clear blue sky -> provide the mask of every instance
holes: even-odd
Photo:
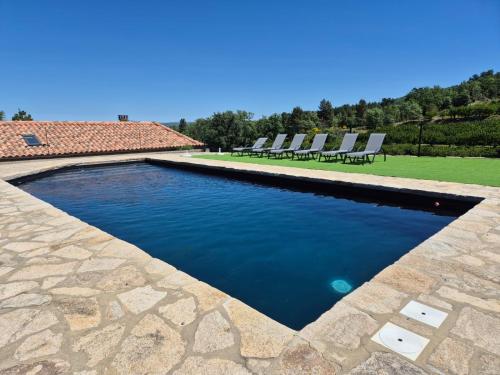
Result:
[[[39,120],[114,120],[119,113],[129,114],[132,120],[177,121],[181,116],[191,120],[229,109],[242,109],[254,112],[257,116],[290,110],[295,105],[314,110],[323,97],[337,105],[404,95],[410,88],[436,84],[446,86],[460,82],[473,74],[489,69],[500,69],[500,0],[339,1],[327,0],[259,0],[245,1],[79,0],[0,0],[0,107],[10,117],[20,106]]]

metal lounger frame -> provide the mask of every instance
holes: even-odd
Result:
[[[355,145],[358,135],[357,133],[345,133],[341,144],[338,150],[334,150],[320,153],[318,159],[320,162],[322,156],[326,161],[330,161],[333,156],[337,161],[339,156],[343,162],[346,153],[352,152]]]
[[[284,156],[288,157],[290,153],[292,153],[300,148],[304,140],[306,135],[304,134],[295,134],[291,142],[290,147],[286,149],[284,149],[272,150],[277,152],[273,152],[271,151],[267,154],[269,159],[272,155],[273,156],[278,159],[278,154],[282,160],[283,156]]]
[[[241,155],[239,156],[243,156],[245,152],[249,153],[251,149],[260,148],[264,145],[267,140],[267,137],[261,137],[256,140],[256,141],[253,146],[249,147],[239,147],[233,148],[231,152],[231,157],[235,153]]]
[[[377,154],[383,153],[384,157],[384,161],[386,161],[386,153],[382,146],[385,138],[386,134],[382,133],[372,133],[369,138],[366,146],[364,151],[351,153],[346,153],[344,160],[344,164],[348,158],[351,163],[354,161],[361,160],[362,165],[366,162],[373,163]],[[371,160],[370,161],[370,156],[373,156]]]
[[[304,150],[296,150],[300,152],[297,153],[295,150],[292,155],[292,161],[296,155],[298,159],[305,159],[309,160],[312,155],[313,160],[314,158],[315,160],[315,155],[320,153],[323,150],[328,134],[316,134],[314,137],[312,144],[310,149]]]
[[[273,150],[277,150],[281,148],[287,136],[287,134],[278,134],[270,148],[252,148],[250,151],[250,156],[255,155],[262,157],[265,155],[263,154],[269,154],[269,152]]]

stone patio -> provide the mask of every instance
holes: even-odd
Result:
[[[481,186],[228,162],[182,157],[168,152],[53,159],[0,163],[0,374],[241,374],[499,374],[500,368],[500,189]],[[482,202],[340,301],[317,320],[298,332],[285,327],[226,294],[149,255],[140,249],[83,222],[7,183],[10,179],[71,165],[148,159],[180,163],[191,163],[213,167],[357,185],[370,185],[386,191],[403,190],[425,194],[485,198]],[[430,339],[429,343],[416,361],[411,361],[372,341],[372,335],[388,321]],[[399,312],[412,299],[449,313],[447,318],[438,329],[403,316]]]

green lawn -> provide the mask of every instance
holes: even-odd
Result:
[[[382,156],[377,156],[374,163],[362,165],[337,162],[319,162],[315,160],[303,161],[285,159],[281,160],[244,156],[231,156],[227,154],[221,156],[214,154],[195,156],[200,158],[261,164],[269,164],[282,166],[336,171],[354,173],[361,173],[385,176],[405,177],[419,179],[467,183],[500,187],[500,159],[472,158],[418,157],[400,156],[388,156],[385,163]]]

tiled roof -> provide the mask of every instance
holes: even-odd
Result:
[[[54,156],[130,152],[174,149],[180,147],[188,146],[195,147],[203,144],[156,122],[97,122],[53,121],[6,121],[0,123],[0,159],[9,159],[47,157]],[[35,134],[42,144],[41,146],[28,146],[21,136],[28,134]]]

